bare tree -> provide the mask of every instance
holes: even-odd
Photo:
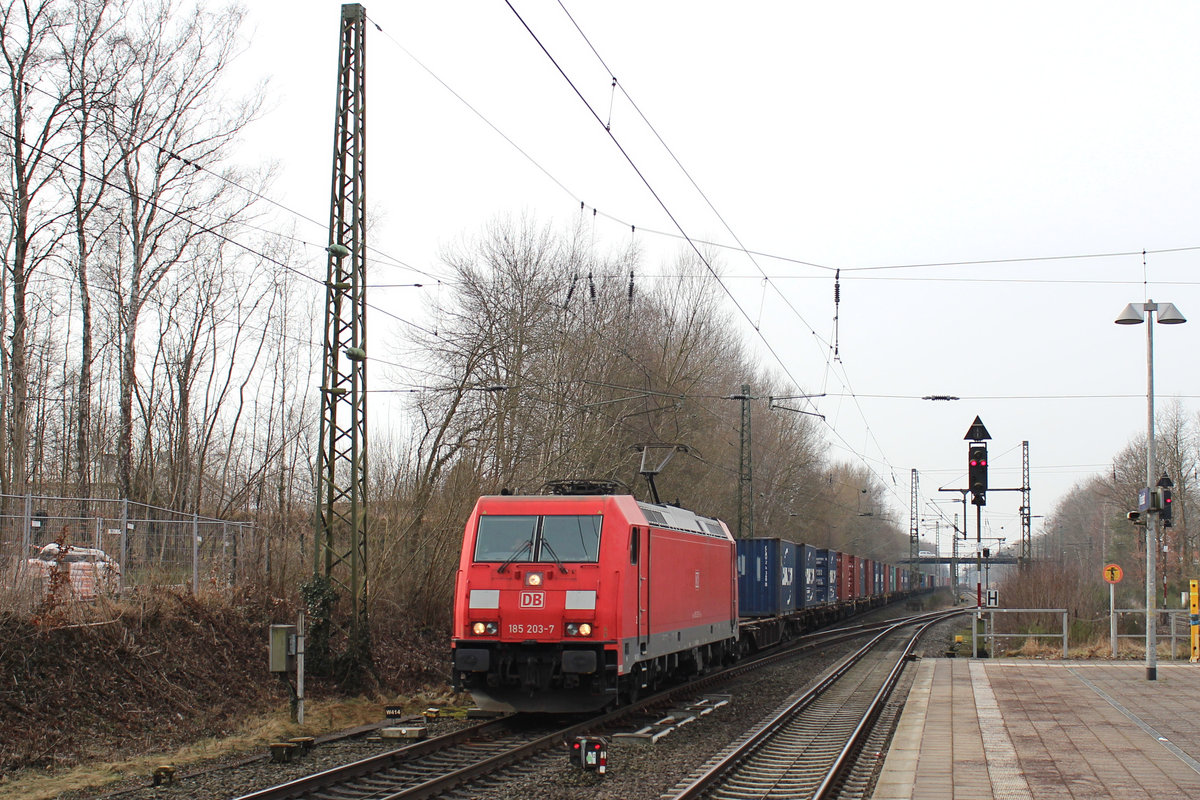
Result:
[[[254,277],[255,263],[239,270],[236,257],[228,260],[219,241],[203,240],[207,253],[188,260],[169,284],[169,314],[159,316],[165,323],[161,344],[166,354],[162,365],[171,397],[165,409],[167,417],[165,441],[168,504],[173,508],[198,510],[206,493],[212,508],[226,507],[233,495],[245,500],[248,483],[243,481],[251,460],[238,449],[239,433],[249,400],[247,388],[258,379],[258,369],[268,348],[268,321],[283,299]]]
[[[242,13],[234,9],[213,13],[198,9],[184,12],[174,3],[164,0],[126,27],[121,82],[107,124],[120,153],[119,180],[127,198],[120,219],[121,234],[128,248],[123,259],[110,264],[109,282],[116,295],[121,344],[117,481],[121,492],[132,496],[133,437],[134,431],[133,401],[137,383],[138,325],[142,312],[169,271],[192,253],[195,239],[212,234],[240,210],[229,206],[233,193],[228,183],[214,177],[231,144],[256,111],[255,102],[229,103],[217,94],[218,82],[229,66]]]
[[[73,268],[80,305],[80,348],[73,423],[75,431],[73,457],[64,461],[64,467],[74,466],[75,491],[80,500],[80,517],[85,516],[92,487],[92,412],[95,352],[92,295],[89,268],[92,253],[108,235],[114,222],[112,214],[102,214],[109,181],[117,164],[111,137],[105,136],[100,110],[111,106],[117,75],[107,39],[115,24],[110,0],[84,0],[74,5],[74,16],[68,33],[60,37],[59,43],[73,118],[70,131],[74,138],[74,153],[69,159],[71,167],[61,170],[61,178],[70,201],[74,239]]]
[[[5,62],[8,78],[2,100],[8,123],[3,138],[3,150],[12,167],[7,173],[10,183],[2,195],[9,224],[4,275],[11,293],[11,306],[3,316],[6,324],[11,313],[12,328],[0,364],[5,382],[4,402],[7,413],[6,459],[7,469],[0,470],[0,491],[19,494],[27,490],[29,436],[28,311],[28,289],[32,274],[51,257],[63,233],[63,211],[43,197],[53,189],[64,126],[68,120],[67,99],[54,75],[57,57],[54,45],[57,30],[63,23],[57,2],[20,0],[0,9],[0,56]]]

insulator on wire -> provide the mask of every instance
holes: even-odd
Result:
[[[835,274],[834,301],[835,301],[834,330],[834,359],[840,362],[839,341],[840,336],[839,323],[840,291],[840,269],[836,269]]]
[[[572,276],[572,279],[564,302],[563,309],[567,308],[574,291],[578,278],[578,274]]]
[[[634,273],[632,270],[629,275],[628,296],[628,302],[632,305],[634,294]]]
[[[589,271],[588,276],[590,298],[593,303],[596,300],[597,294],[595,285],[593,279],[593,275]]]

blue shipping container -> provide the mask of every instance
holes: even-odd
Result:
[[[826,577],[825,572],[818,571],[817,564],[818,553],[824,552],[810,545],[804,544],[798,544],[798,559],[799,571],[802,577],[803,592],[797,591],[798,608],[806,608],[824,605],[826,601]]]
[[[793,542],[777,538],[737,539],[737,552],[739,615],[745,617],[774,616],[793,612],[797,606],[797,547]]]
[[[837,595],[837,581],[838,559],[837,551],[830,549],[818,551],[819,554],[823,553],[825,568],[826,589],[825,596],[825,604],[836,605],[838,600]],[[820,554],[818,557],[818,563],[822,562]]]

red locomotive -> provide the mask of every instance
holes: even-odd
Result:
[[[630,697],[666,678],[693,674],[736,655],[738,635],[736,545],[724,523],[672,506],[641,502],[626,494],[578,495],[486,496],[479,499],[467,522],[455,590],[452,653],[455,687],[471,692],[479,706],[490,710],[558,712],[591,711]]]

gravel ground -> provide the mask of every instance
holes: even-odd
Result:
[[[566,751],[545,756],[514,771],[512,779],[470,794],[478,800],[505,800],[533,798],[540,800],[654,800],[703,765],[706,761],[856,646],[851,643],[830,646],[802,657],[758,671],[720,690],[732,694],[730,703],[652,743],[616,738],[609,742],[607,775],[585,772],[568,763]],[[63,800],[85,800],[117,795],[126,800],[224,800],[395,748],[395,742],[369,742],[357,739],[322,744],[291,764],[275,764],[264,758],[246,765],[243,759],[231,759],[184,772],[174,784],[161,786],[116,787],[103,794],[78,794]],[[919,647],[919,654],[941,657],[967,625],[961,617],[933,628]],[[868,620],[910,614],[901,604],[872,613]],[[432,733],[446,732],[456,722],[442,719]]]
[[[763,669],[720,690],[732,694],[731,703],[685,726],[653,744],[616,738],[609,741],[608,771],[604,776],[580,770],[568,763],[565,750],[556,763],[550,761],[479,798],[479,800],[592,800],[655,800],[693,772],[841,658],[861,646],[847,643],[831,646],[796,660]],[[931,629],[918,647],[918,654],[941,657],[953,642],[955,634],[963,632],[961,619],[940,624]],[[866,621],[906,615],[906,609],[901,604],[869,614]]]

